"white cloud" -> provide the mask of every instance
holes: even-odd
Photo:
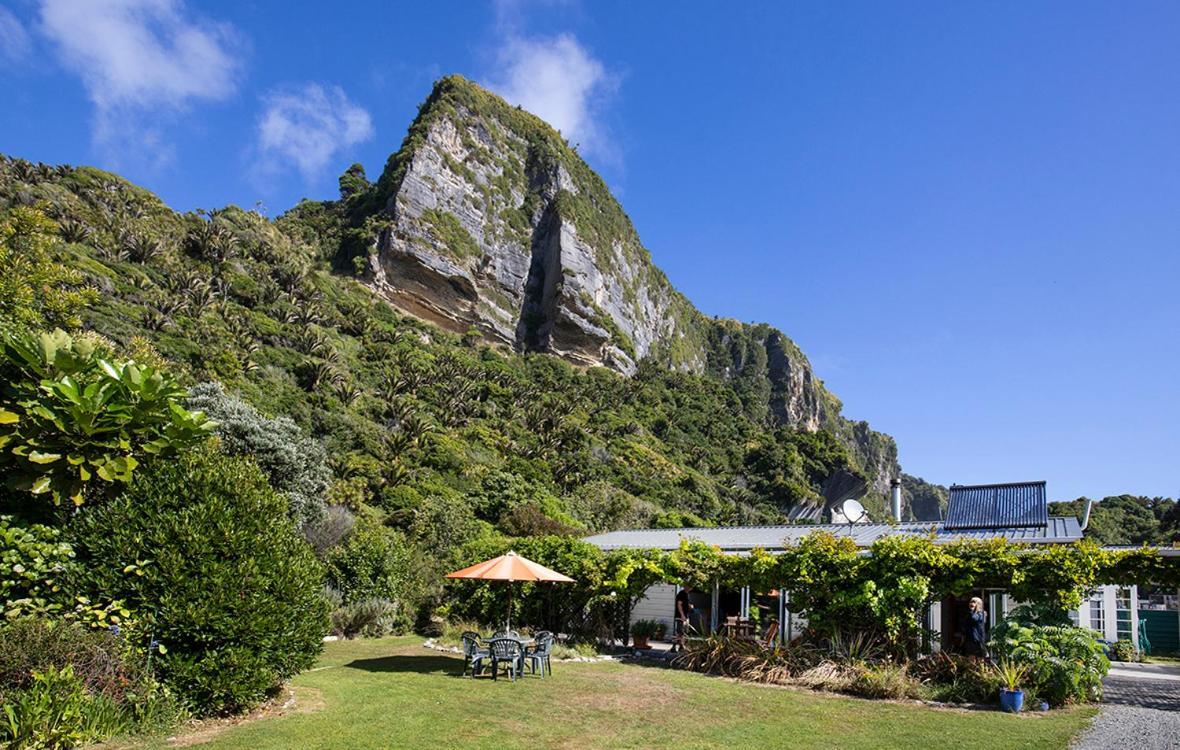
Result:
[[[617,160],[617,151],[601,121],[602,104],[616,89],[616,78],[570,33],[548,38],[526,38],[510,30],[497,54],[497,70],[486,84],[506,99],[539,116],[561,131],[568,140],[579,144],[582,150],[608,160]]]
[[[15,61],[23,60],[31,50],[29,35],[20,21],[13,13],[4,7],[0,7],[0,59]]]
[[[293,164],[307,180],[316,177],[338,153],[351,146],[371,138],[374,132],[370,116],[367,111],[351,102],[341,88],[310,83],[300,88],[272,92],[264,98],[266,107],[258,123],[258,148],[264,159],[263,168],[271,172],[287,163]]]
[[[41,30],[57,46],[62,64],[80,77],[96,109],[95,140],[111,147],[116,141],[125,145],[161,143],[158,118],[183,111],[194,102],[223,100],[235,92],[241,43],[233,27],[196,17],[181,0],[41,0]]]

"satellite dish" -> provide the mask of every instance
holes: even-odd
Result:
[[[841,505],[841,513],[850,524],[860,522],[866,515],[866,510],[860,502],[854,499],[846,499]]]

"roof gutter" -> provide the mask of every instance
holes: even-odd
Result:
[[[1092,507],[1094,500],[1091,498],[1087,498],[1079,528],[1084,532],[1088,526],[1090,520]]]

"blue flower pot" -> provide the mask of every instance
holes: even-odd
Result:
[[[1022,710],[1024,694],[1022,690],[1009,690],[1003,687],[1000,691],[1000,706],[1003,711],[1011,713],[1018,713]]]

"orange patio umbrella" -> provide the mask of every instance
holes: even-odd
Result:
[[[510,629],[512,603],[513,583],[517,581],[550,582],[574,582],[574,579],[520,556],[512,550],[505,554],[446,575],[450,579],[471,579],[509,582],[508,612],[506,629]]]

